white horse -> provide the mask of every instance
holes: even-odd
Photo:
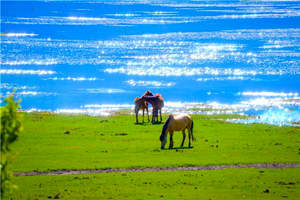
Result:
[[[161,94],[157,93],[157,94],[150,96],[152,95],[146,95],[142,96],[142,99],[148,102],[152,105],[153,110],[152,119],[152,123],[158,122],[158,114],[160,114],[160,121],[162,121],[162,108],[164,105],[164,100]]]

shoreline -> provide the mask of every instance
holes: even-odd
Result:
[[[190,107],[185,109],[184,108],[174,109],[163,109],[162,112],[163,115],[174,114],[179,114],[184,113],[192,115],[215,116],[217,117],[210,120],[219,120],[232,123],[249,124],[265,124],[279,126],[291,126],[300,127],[300,113],[298,110],[290,109],[291,110],[275,108],[267,110],[262,114],[268,113],[266,115],[252,114],[246,114],[238,111],[234,112],[231,110],[219,110],[211,108],[202,108],[204,109],[196,108],[192,108]],[[72,115],[78,115],[100,117],[110,117],[116,115],[135,115],[133,106],[130,108],[126,108],[112,107],[109,109],[104,106],[103,108],[93,109],[59,109],[55,111],[33,109],[23,110],[22,109],[19,111],[26,113],[47,113],[51,114]],[[149,108],[149,116],[153,115],[152,114],[152,108]],[[291,120],[290,116],[294,114],[294,116],[296,112],[295,118]],[[139,111],[139,116],[142,117],[142,111]],[[277,120],[276,115],[281,115]],[[219,115],[222,118],[218,118]]]

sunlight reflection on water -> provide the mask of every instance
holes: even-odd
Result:
[[[230,119],[226,121],[228,121],[238,123],[244,123],[248,124],[257,123],[265,123],[275,125],[284,126],[288,125],[289,126],[299,126],[298,124],[300,121],[300,112],[299,110],[287,109],[288,108],[281,109],[277,108],[273,108],[271,109],[266,111],[262,113],[262,114],[255,118],[245,119]]]
[[[21,1],[1,1],[4,8],[1,18],[1,27],[0,40],[1,48],[0,63],[1,87],[0,98],[4,97],[11,93],[13,88],[17,89],[16,97],[22,98],[22,109],[29,111],[39,111],[46,110],[51,112],[96,115],[108,115],[121,109],[129,109],[131,113],[134,108],[133,99],[148,90],[161,93],[166,100],[163,112],[167,113],[214,114],[230,114],[234,113],[258,116],[246,122],[259,122],[283,125],[299,121],[300,99],[299,81],[300,75],[300,29],[299,25],[300,11],[299,1],[289,0],[237,1],[213,1],[191,0],[182,1],[144,0],[99,1],[90,2],[58,1],[41,1],[28,3]]]

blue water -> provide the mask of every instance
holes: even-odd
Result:
[[[143,94],[147,89],[155,93],[161,93],[166,101],[165,111],[178,112],[192,107],[211,108],[213,112],[235,112],[260,116],[270,115],[274,118],[274,109],[281,116],[288,111],[287,116],[299,116],[300,104],[300,2],[283,0],[241,1],[129,1],[35,1],[29,2],[1,1],[1,102],[16,87],[17,98],[23,99],[21,105],[23,110],[44,110],[56,112],[99,114],[119,108],[132,108],[134,98]],[[280,118],[280,124],[284,121],[300,121],[298,117]],[[268,119],[263,121],[269,123]]]

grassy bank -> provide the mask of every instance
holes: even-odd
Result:
[[[160,150],[159,136],[162,128],[162,124],[151,125],[151,123],[135,124],[135,116],[129,115],[117,115],[109,117],[101,117],[61,115],[57,115],[45,113],[24,114],[24,130],[13,147],[11,167],[14,172],[33,171],[46,171],[60,169],[89,169],[112,168],[154,167],[180,166],[232,164],[267,163],[295,163],[300,161],[300,127],[281,127],[259,124],[248,125],[227,123],[219,120],[210,120],[218,118],[223,118],[227,116],[211,116],[197,115],[193,116],[195,125],[194,134],[197,140],[192,143],[193,149],[186,149]],[[174,136],[174,147],[178,147],[182,139],[181,132],[176,132]]]

